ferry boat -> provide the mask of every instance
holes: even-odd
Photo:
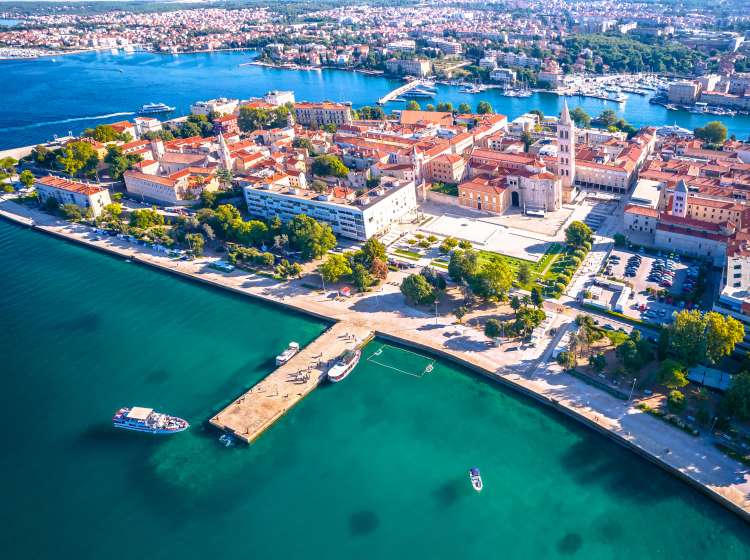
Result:
[[[175,107],[169,106],[163,103],[149,103],[142,106],[139,112],[141,114],[150,114],[170,112],[174,111]]]
[[[361,351],[358,347],[356,350],[348,350],[343,353],[332,367],[328,370],[327,375],[328,379],[332,382],[335,383],[342,380],[349,375],[359,361],[361,356]]]
[[[123,407],[116,412],[113,418],[113,423],[114,427],[128,430],[158,434],[170,434],[184,431],[189,427],[189,423],[185,420],[180,418],[162,413],[156,412],[151,408],[139,407]]]
[[[406,92],[402,94],[402,97],[407,98],[427,98],[436,96],[435,92],[423,90],[419,88],[415,88]]]
[[[300,345],[295,341],[289,343],[287,348],[280,354],[276,356],[275,361],[276,365],[280,366],[284,364],[290,360],[294,355],[298,353],[300,349]]]
[[[469,474],[470,479],[472,486],[476,492],[481,492],[483,488],[483,483],[480,472],[478,468],[475,467],[470,469]]]

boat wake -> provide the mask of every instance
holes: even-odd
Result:
[[[0,128],[0,132],[19,130],[42,127],[51,125],[92,120],[98,120],[116,117],[134,115],[134,112],[115,112],[102,115],[78,117],[49,121],[35,123],[24,125]]]

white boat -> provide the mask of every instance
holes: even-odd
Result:
[[[343,353],[332,367],[328,370],[327,375],[328,379],[332,382],[335,383],[342,380],[348,376],[358,363],[361,356],[361,350],[358,348],[354,350],[348,350]]]
[[[289,343],[288,347],[280,354],[276,356],[275,361],[276,365],[280,366],[288,362],[292,357],[298,353],[300,349],[300,345],[295,341]]]
[[[469,470],[469,475],[472,486],[476,492],[481,492],[483,488],[483,483],[480,472],[478,468],[475,467]]]

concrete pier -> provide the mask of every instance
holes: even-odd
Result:
[[[383,105],[395,98],[421,85],[429,84],[430,82],[426,80],[416,79],[408,83],[393,90],[384,96],[377,100],[377,105]]]
[[[347,349],[352,349],[363,344],[375,335],[371,329],[353,324],[342,320],[332,326],[285,364],[278,368],[244,394],[235,400],[209,421],[213,426],[248,443],[252,441],[320,384],[326,377],[328,366]]]

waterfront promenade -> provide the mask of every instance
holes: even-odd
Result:
[[[310,344],[303,348],[290,360],[278,368],[212,418],[210,424],[222,431],[232,434],[249,444],[295,405],[325,380],[328,368],[346,349],[353,349],[366,343],[374,333],[365,327],[354,325],[346,321],[341,321],[334,324]]]
[[[32,218],[37,229],[104,251],[208,284],[267,301],[333,321],[345,321],[355,326],[371,330],[383,338],[439,355],[505,384],[578,420],[675,474],[750,521],[750,470],[715,448],[708,436],[692,437],[635,408],[632,402],[624,402],[565,373],[555,363],[548,360],[554,341],[544,347],[518,347],[514,344],[495,347],[478,329],[456,328],[453,317],[436,317],[428,310],[415,309],[405,304],[397,285],[387,284],[382,289],[345,299],[332,297],[327,293],[311,290],[298,281],[283,283],[238,271],[226,275],[208,268],[209,258],[190,261],[175,261],[142,247],[111,237],[98,239],[91,228],[63,222],[43,213],[9,201],[0,202],[0,215],[27,226]],[[573,318],[563,314],[554,314],[552,326],[564,329]]]

